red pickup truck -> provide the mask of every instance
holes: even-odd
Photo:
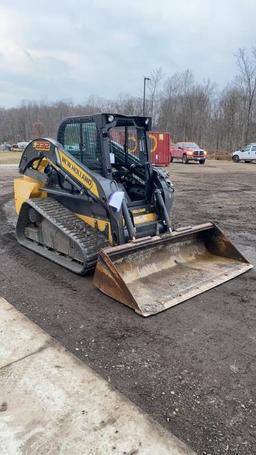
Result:
[[[196,143],[184,142],[180,142],[175,144],[171,144],[170,149],[170,159],[172,163],[173,159],[182,160],[183,163],[186,164],[190,161],[195,161],[201,163],[199,164],[204,164],[207,156],[207,152],[199,147]]]

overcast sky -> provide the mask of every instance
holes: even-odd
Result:
[[[43,100],[52,101],[63,99],[84,102],[89,95],[112,98],[122,93],[141,95],[144,75],[149,74],[155,67],[162,67],[164,74],[169,75],[190,67],[197,80],[211,79],[219,84],[220,88],[233,78],[235,70],[235,53],[239,47],[250,48],[256,44],[255,28],[256,14],[256,0],[76,0],[0,0],[0,106],[15,106],[23,100]]]

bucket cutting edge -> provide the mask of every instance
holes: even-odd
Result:
[[[158,313],[178,304],[219,285],[247,271],[253,267],[224,234],[217,225],[210,223],[199,225],[178,230],[160,237],[145,238],[119,246],[105,248],[100,251],[94,277],[94,283],[102,292],[116,300],[132,308],[139,314],[146,317]]]

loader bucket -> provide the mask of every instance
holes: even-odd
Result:
[[[160,237],[150,237],[134,241],[124,245],[102,249],[99,254],[94,277],[94,284],[104,293],[116,300],[132,308],[139,314],[146,317],[160,312],[191,298],[233,278],[249,270],[253,267],[239,252],[216,225],[208,223],[178,230]]]

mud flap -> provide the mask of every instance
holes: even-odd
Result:
[[[139,314],[145,317],[158,313],[193,297],[225,282],[247,271],[253,267],[226,237],[217,225],[210,223],[187,228],[159,237],[146,238],[123,245],[102,249],[99,255],[94,278],[94,284],[104,293],[116,300],[132,308]]]

